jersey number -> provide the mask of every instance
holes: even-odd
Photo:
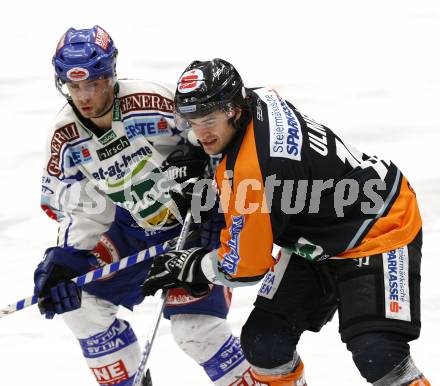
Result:
[[[384,180],[387,173],[390,162],[388,161],[381,160],[374,156],[367,159],[363,160],[364,153],[363,153],[352,147],[349,148],[337,138],[335,139],[336,145],[336,153],[340,160],[344,163],[347,161],[353,168],[357,167],[361,167],[363,169],[370,167],[374,169],[379,176],[381,180]]]

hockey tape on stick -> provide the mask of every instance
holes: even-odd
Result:
[[[112,273],[117,272],[153,257],[165,251],[166,247],[168,246],[168,242],[156,245],[132,255],[124,258],[116,262],[109,264],[80,276],[71,279],[79,288],[87,284],[103,278]],[[7,307],[0,309],[0,318],[6,316],[30,306],[38,302],[38,296],[32,296],[10,304]]]
[[[167,295],[167,291],[163,290],[158,304],[156,310],[156,314],[154,315],[153,322],[148,338],[145,344],[144,349],[136,373],[132,386],[141,386],[145,370],[151,349],[161,318],[166,302]],[[189,210],[187,211],[180,235],[176,244],[175,250],[179,250],[183,249],[189,230],[191,223],[191,211]]]

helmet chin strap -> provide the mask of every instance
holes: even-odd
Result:
[[[108,108],[109,109],[107,109],[101,114],[97,116],[91,117],[93,119],[100,118],[106,115],[107,113],[111,111],[114,105],[114,97],[112,101],[112,102]]]

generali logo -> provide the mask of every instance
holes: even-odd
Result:
[[[136,94],[131,94],[120,98],[120,106],[122,114],[127,114],[128,112],[142,110],[153,110],[172,113],[174,110],[174,102],[170,99],[166,98],[161,95],[153,93],[140,93]]]
[[[55,176],[59,176],[61,173],[60,166],[60,156],[61,150],[64,144],[73,140],[79,138],[79,133],[75,123],[71,123],[67,125],[60,128],[56,129],[52,137],[50,145],[51,156],[48,163],[47,168],[48,174]]]

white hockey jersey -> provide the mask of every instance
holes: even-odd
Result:
[[[89,121],[78,118],[70,104],[66,104],[57,117],[48,138],[45,166],[43,171],[41,205],[45,212],[60,223],[58,242],[58,246],[72,246],[78,249],[90,250],[96,245],[101,234],[107,230],[115,219],[116,205],[128,210],[139,226],[152,234],[177,227],[179,223],[169,209],[172,202],[166,192],[166,178],[159,168],[165,158],[180,145],[184,145],[186,141],[185,136],[176,128],[173,113],[173,93],[162,85],[140,80],[118,80],[116,87],[116,96],[113,108],[113,120],[111,129],[100,134],[97,130],[87,126]]]

